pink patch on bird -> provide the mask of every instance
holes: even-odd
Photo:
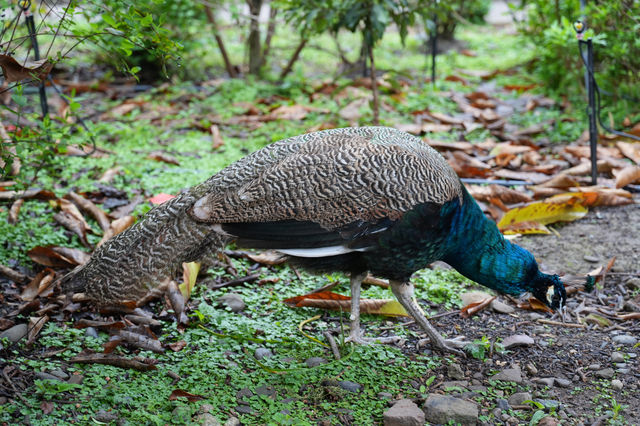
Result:
[[[167,201],[176,197],[173,195],[164,193],[160,193],[148,199],[149,202],[155,205],[162,204]]]

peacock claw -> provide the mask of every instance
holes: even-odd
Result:
[[[446,352],[452,353],[466,357],[466,353],[462,350],[465,346],[469,344],[470,342],[462,340],[463,339],[462,335],[452,339],[447,339],[441,338],[431,341],[434,348],[443,352],[448,353]]]

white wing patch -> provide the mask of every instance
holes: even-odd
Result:
[[[347,247],[343,245],[338,245],[336,246],[314,248],[301,248],[279,249],[274,249],[277,251],[291,256],[309,258],[317,258],[340,255],[355,252],[363,252],[372,249],[368,247],[355,249]]]

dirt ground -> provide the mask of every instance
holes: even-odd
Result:
[[[471,319],[463,319],[458,315],[445,316],[433,321],[435,325],[450,336],[461,335],[472,341],[486,336],[492,341],[514,335],[525,335],[533,338],[534,344],[510,348],[507,354],[495,354],[483,361],[470,358],[458,361],[465,376],[455,379],[444,366],[439,370],[440,390],[453,386],[459,387],[460,398],[474,398],[485,388],[492,388],[489,379],[493,374],[511,368],[520,368],[522,380],[519,386],[530,386],[532,398],[537,398],[547,405],[560,404],[556,411],[562,424],[640,424],[640,350],[635,342],[640,341],[640,323],[638,319],[620,320],[619,316],[640,311],[640,244],[637,240],[640,235],[640,204],[622,207],[593,209],[584,219],[557,227],[559,235],[520,238],[517,242],[535,254],[545,270],[563,274],[585,274],[616,256],[615,265],[605,279],[603,287],[590,293],[579,292],[570,296],[564,316],[515,309],[513,313],[505,314],[488,309]],[[511,416],[503,410],[495,412],[496,396],[480,409],[480,416],[492,413],[498,421],[510,424],[528,424],[528,422]],[[586,327],[577,327],[579,318],[588,320]],[[513,390],[504,392],[503,399],[508,399]],[[615,417],[617,403],[622,406]],[[503,297],[502,302],[511,303]]]

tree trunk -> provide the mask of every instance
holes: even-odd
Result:
[[[250,24],[250,30],[248,39],[249,57],[249,73],[253,75],[259,75],[262,62],[262,56],[260,35],[259,18],[260,12],[262,5],[262,0],[246,0],[249,7],[251,23]]]
[[[370,65],[370,71],[372,88],[373,98],[373,125],[378,126],[379,124],[379,108],[378,89],[376,73],[374,58],[373,50],[373,46],[369,45],[368,49]]]
[[[300,42],[289,61],[281,73],[279,78],[282,80],[289,74],[293,66],[299,57],[300,53],[308,41],[308,39],[304,38]]]
[[[262,53],[262,57],[261,66],[265,66],[270,50],[272,38],[275,31],[277,11],[277,9],[273,7],[273,3],[271,3],[271,7],[267,32]]]
[[[219,34],[218,29],[216,22],[214,13],[210,6],[204,5],[205,12],[209,21],[213,25],[214,36],[224,61],[227,72],[231,78],[237,78],[237,73],[235,69],[230,60],[223,41]]]

